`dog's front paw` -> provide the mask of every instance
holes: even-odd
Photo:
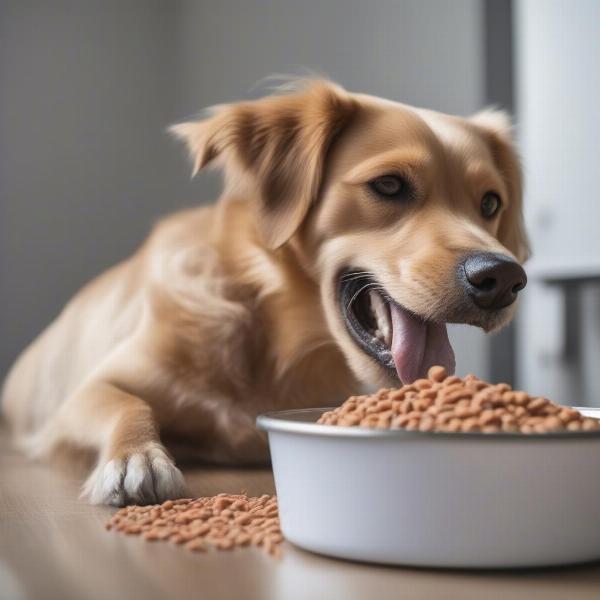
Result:
[[[168,499],[182,498],[187,494],[183,475],[160,445],[155,444],[150,447],[130,454],[123,458],[113,458],[99,463],[84,485],[82,495],[88,498],[92,504],[108,504],[116,506],[122,506],[130,504],[145,504],[160,503]]]

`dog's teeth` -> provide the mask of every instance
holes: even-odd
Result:
[[[372,289],[369,293],[371,308],[377,324],[377,328],[374,335],[381,341],[389,347],[391,344],[391,327],[389,311],[388,307],[379,293],[373,290]]]

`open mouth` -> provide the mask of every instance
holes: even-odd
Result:
[[[455,357],[447,335],[446,324],[428,321],[411,312],[393,300],[383,287],[373,276],[363,271],[344,271],[338,278],[338,299],[340,310],[348,331],[358,346],[368,355],[384,367],[394,372],[402,383],[406,384],[426,375],[428,369],[434,365],[443,365],[449,373],[454,373]]]

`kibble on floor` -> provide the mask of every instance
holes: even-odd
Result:
[[[160,505],[140,506],[129,506],[121,509],[107,522],[106,529],[113,529],[127,534],[140,535],[148,541],[169,540],[174,543],[184,545],[187,549],[197,552],[203,552],[211,548],[226,550],[248,546],[262,547],[268,554],[277,558],[281,556],[281,546],[283,539],[279,522],[277,500],[275,496],[265,495],[258,497],[249,497],[243,494],[235,495],[222,493],[216,496],[191,499],[169,500]]]
[[[462,379],[456,376],[449,376],[441,365],[429,368],[428,378],[421,379],[397,389],[382,389],[372,395],[352,396],[336,409],[323,413],[317,423],[339,426],[450,432],[481,432],[485,433],[512,432],[527,434],[539,434],[562,431],[571,432],[596,430],[600,428],[600,420],[585,417],[577,410],[559,405],[545,398],[532,396],[522,391],[514,391],[507,383],[491,384],[469,375]]]

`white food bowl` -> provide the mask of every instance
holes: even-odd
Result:
[[[538,434],[502,433],[495,434],[414,432],[320,425],[315,422],[326,409],[287,410],[258,416],[257,425],[268,433],[282,529],[286,539],[307,550],[347,559],[383,563],[436,567],[483,568],[536,567],[600,560],[600,431]],[[600,418],[600,409],[579,409],[584,415]]]

